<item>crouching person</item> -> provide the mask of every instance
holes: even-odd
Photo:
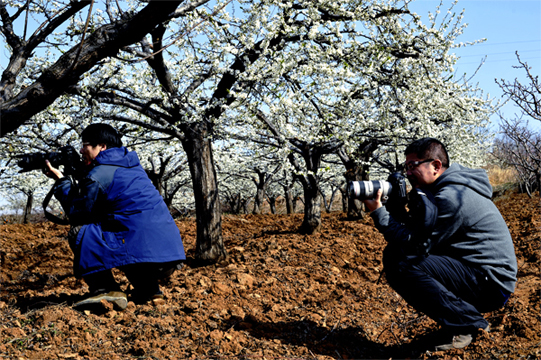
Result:
[[[517,264],[512,239],[504,219],[491,200],[492,190],[484,170],[469,169],[458,164],[449,165],[449,157],[443,144],[434,138],[423,138],[412,143],[406,149],[406,175],[414,189],[410,193],[410,218],[402,223],[381,203],[381,190],[376,200],[365,200],[377,228],[389,243],[383,254],[383,263],[388,283],[413,307],[436,321],[442,327],[426,345],[426,350],[441,351],[468,346],[480,328],[489,331],[489,324],[482,314],[503,307],[516,287]]]
[[[106,124],[91,124],[82,133],[81,153],[84,164],[83,174],[74,181],[47,162],[46,175],[56,180],[53,191],[68,216],[71,226],[68,236],[69,243],[74,255],[74,274],[84,279],[88,286],[90,293],[88,297],[74,304],[74,308],[81,310],[91,308],[105,300],[112,303],[116,309],[125,310],[129,297],[122,291],[114,278],[111,269],[117,268],[124,272],[133,288],[129,299],[139,303],[164,296],[159,285],[161,280],[169,277],[186,258],[179,230],[171,216],[165,203],[141,166],[137,154],[122,146],[121,137],[114,128]]]

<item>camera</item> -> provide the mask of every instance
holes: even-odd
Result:
[[[63,172],[66,175],[75,175],[83,168],[83,163],[80,156],[72,146],[64,146],[57,152],[35,153],[15,156],[19,159],[17,164],[20,168],[19,173],[41,169],[45,169],[46,167],[45,161],[48,160],[53,167],[57,168],[64,165]]]
[[[384,204],[387,200],[392,199],[397,202],[404,202],[407,198],[407,189],[404,175],[397,172],[391,174],[386,181],[382,180],[364,181],[351,181],[348,186],[348,192],[349,196],[355,199],[362,200],[374,199],[376,196],[379,189],[383,190],[381,199]]]

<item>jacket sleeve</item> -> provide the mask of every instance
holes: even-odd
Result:
[[[65,177],[58,180],[54,186],[54,195],[61,204],[65,212],[68,216],[71,225],[77,225],[88,224],[94,222],[92,214],[100,192],[100,186],[98,182],[89,177],[84,178],[79,180],[77,184],[73,182],[70,178]]]
[[[405,245],[410,242],[413,236],[413,231],[411,230],[403,224],[397,221],[393,218],[385,207],[380,207],[372,212],[371,215],[374,221],[376,227],[383,235],[386,241],[390,243],[396,243]]]
[[[439,212],[434,198],[430,192],[420,189],[412,189],[409,194],[409,198],[408,205],[409,211],[403,222],[399,221],[385,208],[378,209],[371,214],[378,229],[389,243],[397,243],[404,247],[409,248],[409,252],[420,254],[427,254],[434,245],[433,235],[437,222],[437,217]]]

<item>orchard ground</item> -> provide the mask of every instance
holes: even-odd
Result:
[[[438,328],[433,321],[408,306],[387,284],[382,272],[381,257],[385,242],[369,218],[349,222],[341,211],[324,214],[320,233],[312,236],[299,235],[297,231],[303,215],[224,215],[223,228],[224,241],[231,258],[229,264],[198,267],[193,260],[196,231],[194,219],[177,222],[185,243],[188,259],[186,266],[175,274],[168,286],[164,287],[165,299],[141,305],[130,302],[126,311],[117,312],[105,303],[100,313],[78,312],[70,306],[87,292],[86,284],[72,276],[72,255],[65,239],[68,228],[45,222],[27,225],[9,224],[0,227],[1,274],[0,321],[0,357],[14,359],[345,359],[357,358],[524,359],[541,359],[540,328],[540,201],[538,192],[532,200],[524,194],[508,193],[495,200],[509,227],[514,241],[519,267],[517,288],[505,308],[486,314],[492,331],[481,333],[467,349],[433,353],[425,351],[423,338]],[[128,285],[122,273],[114,273],[125,289]]]

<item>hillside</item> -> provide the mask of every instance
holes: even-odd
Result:
[[[1,270],[0,275],[0,353],[4,358],[27,359],[285,359],[407,358],[474,359],[488,358],[532,359],[541,357],[540,330],[540,226],[539,197],[532,200],[525,195],[511,194],[499,199],[497,203],[507,222],[514,240],[520,270],[517,290],[504,309],[486,315],[492,327],[491,333],[484,333],[467,349],[430,354],[421,350],[422,336],[437,328],[435,323],[412,309],[386,284],[385,277],[381,277],[381,255],[385,242],[369,220],[347,221],[341,212],[324,214],[321,234],[311,236],[298,235],[296,229],[302,221],[302,215],[258,215],[224,216],[224,240],[232,260],[227,266],[196,267],[193,261],[195,242],[195,223],[192,219],[178,222],[190,259],[184,268],[176,273],[165,293],[167,299],[137,306],[130,302],[124,313],[105,308],[102,314],[80,313],[69,306],[87,291],[84,283],[72,277],[71,264],[72,255],[64,238],[68,227],[45,223],[26,225],[4,225],[0,227]],[[117,278],[126,287],[125,277],[118,271]]]

